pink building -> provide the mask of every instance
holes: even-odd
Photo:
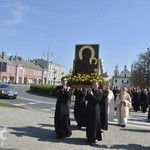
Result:
[[[31,83],[41,84],[43,81],[43,68],[36,63],[36,62],[28,60],[24,60],[22,57],[14,56],[9,56],[11,57],[6,56],[4,52],[3,51],[0,55],[0,78],[1,82],[6,82],[20,84],[33,84]]]

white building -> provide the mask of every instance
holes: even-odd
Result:
[[[110,81],[110,85],[112,88],[116,87],[127,86],[131,86],[130,77],[131,77],[131,73],[127,68],[125,64],[124,69],[120,74],[119,72],[118,67],[117,65],[114,71],[114,75]]]
[[[39,65],[44,69],[43,76],[43,83],[45,84],[56,85],[60,85],[61,83],[61,78],[65,75],[66,71],[66,67],[61,65],[46,61],[47,60],[41,59],[35,59],[36,63],[37,61]]]

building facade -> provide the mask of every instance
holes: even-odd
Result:
[[[61,78],[65,75],[66,71],[66,67],[61,65],[56,64],[51,62],[49,62],[43,59],[35,59],[36,62],[44,69],[44,73],[43,78],[44,84],[57,85],[59,85],[61,82]]]
[[[41,59],[31,60],[26,60],[19,56],[8,56],[3,52],[1,52],[0,55],[0,82],[14,83],[17,84],[45,84],[56,85],[60,84],[61,78],[61,77],[65,75],[66,68],[63,66],[49,62],[46,61]]]
[[[118,67],[117,65],[114,71],[114,74],[110,81],[110,85],[112,88],[126,86],[128,87],[131,86],[131,80],[130,82],[131,73],[127,68],[125,64],[123,71],[122,69],[121,73],[119,72]]]

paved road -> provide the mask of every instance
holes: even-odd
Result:
[[[54,114],[56,99],[53,98],[34,95],[27,92],[26,91],[30,88],[25,86],[19,86],[21,87],[16,87],[19,92],[18,98],[15,100],[4,99],[0,99],[1,101],[24,107],[27,109],[18,108],[14,109],[0,108],[0,146],[2,149],[31,150],[39,150],[43,149],[44,150],[49,150],[58,149],[67,150],[74,149],[72,150],[84,149],[88,150],[89,149],[96,149],[94,148],[102,149],[118,149],[145,150],[150,149],[150,143],[149,139],[150,133],[150,122],[147,122],[147,113],[136,112],[132,112],[126,128],[122,128],[117,126],[117,122],[116,118],[114,123],[109,123],[109,130],[103,133],[103,141],[97,143],[95,147],[91,147],[86,144],[85,137],[85,127],[81,130],[76,130],[76,123],[74,119],[73,112],[73,102],[70,106],[71,122],[73,131],[73,135],[69,139],[61,140],[56,140],[54,132],[54,117],[53,119]],[[5,137],[7,137],[6,141],[1,139],[1,133],[5,133]]]
[[[103,141],[98,141],[94,147],[89,146],[86,142],[86,135],[85,128],[78,130],[76,126],[76,123],[73,117],[71,117],[71,124],[72,134],[70,138],[64,139],[55,139],[54,119],[52,113],[47,113],[40,111],[30,110],[19,108],[0,108],[0,149],[7,150],[61,150],[94,150],[96,149],[101,150],[106,149],[110,149],[119,150],[117,149],[126,150],[150,150],[150,143],[149,138],[150,132],[150,128],[145,126],[140,126],[142,127],[137,126],[129,125],[125,128],[120,127],[115,124],[109,124],[108,131],[104,131],[102,134]]]
[[[55,98],[51,98],[49,97],[43,96],[32,94],[29,92],[29,86],[16,86],[18,85],[14,86],[14,88],[18,91],[18,95],[17,99],[13,100],[15,99],[0,99],[1,102],[3,102],[11,104],[18,106],[24,107],[24,108],[36,110],[41,111],[45,111],[49,110],[48,111],[52,108],[54,108],[56,103],[56,99]]]
[[[18,92],[18,98],[16,100],[8,99],[0,99],[0,101],[4,102],[18,106],[20,106],[25,108],[31,110],[41,111],[54,114],[55,109],[56,99],[54,98],[44,96],[40,96],[33,94],[29,93],[29,86],[17,86],[17,85],[13,88],[16,88]],[[131,115],[129,121],[128,120],[129,124],[130,124],[142,126],[149,126],[149,123],[147,121],[147,113],[137,112],[131,112]],[[73,108],[74,102],[72,102],[72,105],[70,107],[70,113],[73,117]],[[117,122],[116,118],[115,121],[116,122]]]

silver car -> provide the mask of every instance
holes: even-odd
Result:
[[[16,99],[18,94],[16,90],[10,85],[5,83],[0,83],[0,98],[9,98]]]

